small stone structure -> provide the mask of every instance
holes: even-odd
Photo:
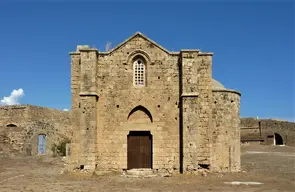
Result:
[[[53,144],[57,145],[64,140],[70,140],[72,133],[70,129],[70,113],[64,111],[29,105],[14,105],[12,106],[0,106],[0,137],[1,139],[0,143],[4,146],[5,144],[11,148],[8,150],[15,152],[16,154],[29,155],[38,155],[38,137],[44,134],[45,138],[43,145],[44,153],[41,153],[47,155],[53,155],[54,151],[52,151]]]
[[[108,52],[101,52],[86,45],[77,47],[76,51],[70,53],[71,59],[71,77],[72,105],[71,116],[73,137],[68,165],[68,170],[82,169],[104,171],[112,170],[117,171],[141,168],[148,168],[159,171],[191,173],[203,169],[208,169],[212,171],[240,171],[240,93],[233,90],[226,89],[219,83],[212,79],[212,59],[213,53],[196,50],[182,50],[178,52],[170,52],[142,34],[138,32]]]
[[[274,145],[282,145],[295,146],[295,123],[281,120],[277,119],[266,119],[246,118],[241,118],[241,141],[244,142],[258,142],[263,144]]]

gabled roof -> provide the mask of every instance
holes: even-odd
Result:
[[[121,43],[111,50],[108,52],[111,53],[118,49],[134,38],[136,37],[140,37],[148,41],[153,44],[153,45],[157,47],[163,51],[169,54],[171,53],[169,51],[158,44],[144,35],[140,32],[136,32],[136,33]]]

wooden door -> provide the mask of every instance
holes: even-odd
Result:
[[[131,132],[128,136],[128,144],[127,149],[128,147],[127,153],[128,169],[141,168],[152,168],[152,137],[149,132],[137,131],[139,132]]]

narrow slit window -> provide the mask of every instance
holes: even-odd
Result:
[[[134,63],[134,85],[137,86],[145,86],[145,64],[143,60],[141,59],[136,59]]]

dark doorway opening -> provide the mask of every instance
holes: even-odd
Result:
[[[145,168],[152,168],[152,136],[150,132],[151,131],[130,131],[128,136],[127,137],[127,167],[128,169]]]
[[[283,145],[283,139],[281,135],[277,133],[274,133],[274,135],[275,143],[274,141],[275,145]]]

